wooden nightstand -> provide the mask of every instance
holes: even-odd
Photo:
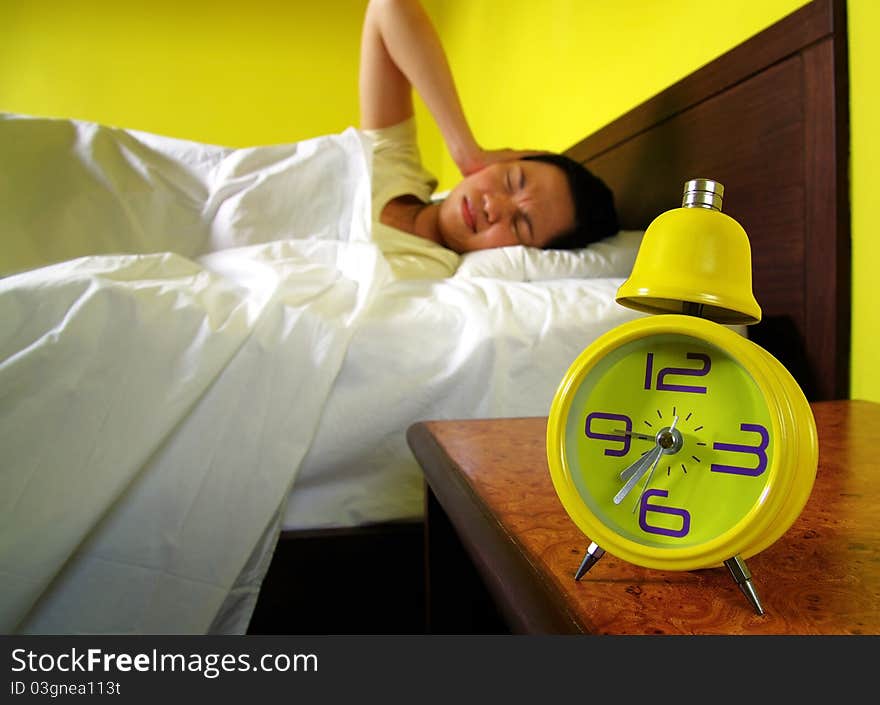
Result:
[[[858,400],[812,403],[819,436],[819,466],[813,492],[801,516],[778,542],[748,561],[767,614],[757,617],[724,567],[686,572],[666,572],[640,568],[608,554],[578,583],[573,577],[589,542],[564,512],[552,486],[545,456],[545,418],[421,422],[408,429],[408,442],[425,473],[428,486],[427,510],[429,590],[433,600],[471,609],[462,585],[440,597],[434,558],[447,516],[510,630],[519,633],[674,634],[880,634],[880,404]],[[444,585],[456,584],[454,576],[445,575]]]

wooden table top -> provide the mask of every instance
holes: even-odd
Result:
[[[514,631],[619,634],[880,634],[880,404],[861,401],[837,401],[812,403],[819,439],[819,464],[814,488],[805,509],[786,534],[771,546],[747,561],[766,614],[757,616],[724,567],[682,572],[666,572],[634,566],[608,553],[578,583],[573,578],[589,542],[564,511],[553,488],[545,455],[546,418],[422,422],[411,426],[407,437],[430,485],[506,615],[513,615]]]

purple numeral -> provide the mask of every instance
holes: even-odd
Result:
[[[687,353],[686,358],[690,360],[698,360],[702,362],[702,366],[698,368],[666,367],[658,371],[656,378],[656,390],[703,394],[707,393],[707,387],[690,385],[676,384],[664,381],[667,376],[687,376],[698,377],[707,375],[711,368],[711,358],[705,353]],[[654,353],[647,353],[644,388],[647,390],[651,389],[653,378],[653,363]]]
[[[646,359],[646,368],[644,386],[644,390],[649,390],[652,388],[653,380],[653,361],[654,355],[652,352],[648,352]]]
[[[685,509],[649,503],[650,498],[655,496],[664,498],[668,497],[668,491],[659,489],[649,489],[643,493],[640,506],[639,525],[644,532],[680,538],[688,534],[690,526],[690,513]],[[680,517],[682,524],[680,529],[675,530],[648,524],[648,512],[653,512]]]
[[[769,445],[769,433],[764,426],[757,424],[741,424],[739,428],[743,431],[758,433],[761,437],[761,443],[757,446],[753,446],[715,442],[712,447],[716,450],[753,454],[758,457],[758,465],[753,468],[713,463],[710,471],[752,476],[759,476],[764,472],[768,464],[768,458],[766,452]]]
[[[592,412],[586,417],[585,424],[585,434],[588,438],[607,441],[618,442],[622,444],[622,448],[618,449],[607,448],[603,451],[605,455],[618,457],[624,456],[629,452],[630,446],[630,436],[625,434],[628,434],[632,431],[632,424],[631,419],[627,416],[618,414],[601,412]],[[621,422],[625,425],[624,434],[606,433],[597,432],[592,429],[592,423],[594,419],[601,419]]]

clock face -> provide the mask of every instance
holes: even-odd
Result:
[[[689,335],[666,333],[633,338],[603,355],[569,390],[571,401],[564,423],[563,449],[572,485],[592,516],[616,536],[656,549],[698,547],[736,529],[763,500],[773,479],[774,437],[772,414],[757,383],[743,365],[721,348]]]

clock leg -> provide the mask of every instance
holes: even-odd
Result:
[[[743,560],[738,555],[724,562],[740,589],[752,605],[756,612],[759,616],[764,614],[764,610],[753,585],[750,571]]]
[[[575,580],[579,581],[588,570],[604,555],[605,551],[594,542],[592,542],[588,548],[586,553],[578,570],[575,575]]]

